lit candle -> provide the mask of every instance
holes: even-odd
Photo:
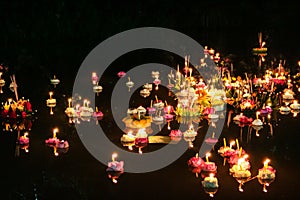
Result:
[[[297,100],[294,100],[293,103],[295,106],[297,104]]]
[[[231,141],[230,144],[230,150],[235,143],[235,141]]]
[[[190,76],[191,78],[192,72],[192,68],[189,68]]]
[[[71,108],[71,103],[72,99],[70,97],[68,100],[68,107]]]
[[[265,169],[268,168],[268,164],[270,161],[270,159],[266,159],[264,163],[264,167]]]
[[[278,77],[278,73],[275,73],[275,77],[277,78]]]
[[[226,147],[226,139],[224,138],[223,137],[224,147]]]
[[[53,139],[56,139],[57,138],[56,135],[58,131],[58,128],[54,128],[53,131]]]
[[[167,106],[167,111],[169,115],[170,113],[170,106]]]
[[[52,99],[53,92],[49,92],[50,99]]]
[[[260,112],[258,110],[256,113],[256,119],[258,119]]]
[[[155,95],[156,102],[158,103],[159,102],[158,99],[157,95]]]
[[[238,139],[236,139],[236,144],[238,150],[239,148],[239,144]]]
[[[112,156],[112,162],[114,162],[116,157],[118,156],[117,153],[113,153]]]
[[[242,153],[242,147],[240,147],[239,152],[239,157],[241,157]]]
[[[210,153],[206,153],[206,162],[210,162],[209,161],[208,157],[211,155]]]

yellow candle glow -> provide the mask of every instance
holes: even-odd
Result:
[[[236,139],[236,144],[238,150],[239,148],[239,144],[238,139]]]
[[[239,150],[239,157],[241,157],[242,153],[242,146]]]
[[[115,158],[119,155],[117,153],[113,153],[112,156],[112,162],[116,161],[115,160]]]
[[[226,140],[227,139],[223,138],[224,147],[226,147]]]
[[[53,131],[53,138],[56,139],[58,137],[56,135],[58,131],[58,128],[54,128]]]
[[[230,144],[230,148],[232,148],[232,147],[235,143],[235,141],[231,141]]]
[[[270,161],[270,159],[266,159],[264,162],[264,168],[268,168],[268,165]]]
[[[158,98],[156,94],[155,97],[157,104],[158,102]]]
[[[208,157],[211,155],[210,153],[206,153],[206,162],[210,162],[209,161]]]
[[[72,99],[70,97],[68,100],[68,107],[71,108],[71,103]]]
[[[52,99],[53,92],[49,92],[50,99]]]
[[[256,113],[256,118],[257,120],[260,114],[260,112],[258,110]]]
[[[189,68],[190,76],[191,78],[192,72],[192,68]]]

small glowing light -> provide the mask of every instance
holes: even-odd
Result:
[[[234,144],[235,146],[235,141],[231,141],[230,143],[230,147],[231,149]]]
[[[118,155],[117,153],[113,153],[112,156],[112,160],[114,163],[115,159]]]
[[[116,184],[118,181],[114,178],[112,178],[112,182]]]

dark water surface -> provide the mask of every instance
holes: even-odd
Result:
[[[194,142],[194,148],[187,150],[180,158],[170,165],[157,171],[140,174],[125,173],[120,176],[118,184],[114,184],[108,177],[105,170],[106,166],[99,162],[86,150],[77,134],[73,124],[69,123],[64,111],[67,106],[67,99],[72,94],[69,85],[73,79],[67,76],[57,76],[62,82],[54,89],[43,73],[32,73],[27,69],[16,74],[20,95],[31,100],[33,108],[38,111],[34,116],[33,126],[30,132],[30,144],[28,153],[21,149],[19,156],[15,156],[17,131],[7,132],[1,131],[0,138],[2,172],[1,177],[1,195],[7,199],[34,199],[36,194],[37,199],[130,199],[181,199],[186,198],[209,199],[209,197],[204,191],[201,185],[201,177],[197,178],[188,168],[187,163],[188,159],[195,155],[203,141],[206,134],[207,122],[205,118],[199,122],[199,126],[203,126]],[[223,167],[223,158],[216,153],[217,149],[222,145],[222,141],[216,144],[210,159],[218,165],[217,175],[220,187],[214,198],[219,199],[291,199],[298,194],[299,160],[298,151],[299,133],[299,116],[295,117],[291,114],[284,116],[274,110],[271,122],[274,131],[271,133],[268,125],[264,125],[263,129],[259,131],[260,137],[255,136],[255,132],[252,128],[249,136],[249,126],[241,127],[231,122],[229,127],[225,124],[220,138],[234,139],[239,138],[242,146],[250,156],[251,170],[253,176],[257,174],[257,170],[263,166],[263,160],[267,157],[271,159],[271,165],[277,170],[276,179],[268,188],[268,193],[262,192],[262,187],[256,179],[244,184],[244,193],[238,192],[238,183],[228,172],[229,168],[228,163]],[[110,109],[102,105],[109,105],[107,97],[110,93],[114,82],[119,79],[115,73],[125,68],[112,68],[110,74],[102,78],[104,91],[98,95],[100,107],[105,116],[99,123],[108,130],[107,137],[118,146],[122,146],[119,140],[123,133],[120,128],[113,126]],[[52,136],[52,130],[55,126],[59,128],[58,138],[69,140],[70,147],[67,153],[61,153],[58,157],[54,156],[52,148],[45,145],[44,140]],[[45,103],[50,90],[54,91],[54,96],[57,100],[57,106],[54,110],[55,115],[50,115]],[[163,90],[154,93],[146,100],[138,95],[131,99],[144,104],[145,108],[156,93],[169,99],[167,91]],[[145,153],[164,146],[159,144],[149,144],[144,149]],[[13,93],[4,87],[4,93],[1,97],[2,101],[9,97],[13,97]],[[168,135],[167,127],[162,125],[162,130],[158,135]],[[157,125],[151,124],[154,132],[159,130]],[[127,113],[120,113],[120,118],[125,117]],[[92,120],[88,123],[97,123]],[[123,90],[127,90],[126,85]]]

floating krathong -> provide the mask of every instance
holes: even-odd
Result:
[[[56,99],[54,98],[52,98],[53,92],[49,92],[49,97],[50,95],[49,99],[46,100],[46,104],[50,109],[50,114],[53,115],[54,114],[53,111],[53,107],[57,106],[56,105]]]
[[[2,72],[0,72],[0,93],[3,93],[2,87],[5,85],[5,81],[6,80],[2,79]]]
[[[271,161],[268,159],[266,159],[264,163],[264,167],[258,170],[258,174],[257,176],[259,183],[263,185],[263,192],[267,192],[267,186],[269,186],[275,179],[276,175],[276,171],[273,167],[268,165],[268,163]]]
[[[134,86],[134,82],[130,80],[130,77],[128,77],[128,82],[126,82],[126,86],[128,87],[128,91],[130,92],[130,89]]]
[[[113,153],[112,156],[112,161],[108,163],[106,171],[108,175],[109,176],[107,177],[111,179],[113,183],[117,183],[118,182],[117,179],[118,179],[120,175],[124,173],[124,161],[116,161],[117,154],[115,153]]]
[[[93,92],[97,94],[98,96],[99,94],[100,93],[101,93],[103,89],[103,87],[99,85],[98,86],[98,81],[93,87]]]
[[[210,173],[210,175],[204,178],[205,179],[201,182],[205,192],[209,194],[210,197],[214,197],[214,195],[217,191],[219,186],[218,184],[218,180],[215,176],[214,173]]]
[[[19,138],[18,143],[21,145],[28,145],[29,143],[29,138],[26,136],[28,136],[28,132],[25,132],[24,135]]]
[[[51,80],[50,78],[50,82],[54,87],[55,88],[60,82],[60,80],[56,78],[56,76],[55,74]]]

